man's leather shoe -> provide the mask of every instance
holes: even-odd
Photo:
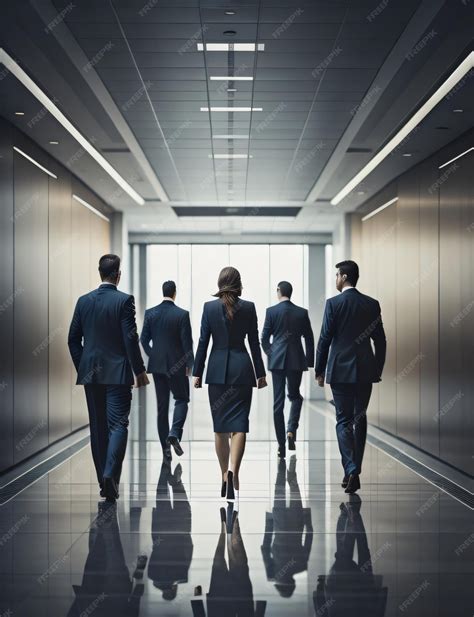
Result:
[[[118,487],[116,482],[114,478],[110,477],[105,477],[104,475],[103,482],[103,490],[107,501],[114,503],[117,498],[118,500],[119,494]]]
[[[361,488],[359,477],[358,475],[353,475],[351,474],[348,479],[348,481],[346,489],[345,488],[345,493],[352,494],[354,493]]]
[[[341,483],[341,487],[343,488],[346,488],[347,486],[349,477],[346,475],[345,474]]]
[[[173,447],[175,452],[178,456],[183,456],[184,452],[177,437],[173,436],[169,436],[171,437],[168,437],[167,442]]]
[[[283,446],[279,446],[278,451],[278,458],[283,459],[286,457],[286,448],[283,444]]]

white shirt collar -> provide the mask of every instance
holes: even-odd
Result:
[[[174,302],[173,298],[167,297],[163,297],[163,301],[169,301],[174,303]]]
[[[352,286],[346,286],[342,289],[341,293],[343,293],[345,291],[349,289],[354,289],[354,287]]]

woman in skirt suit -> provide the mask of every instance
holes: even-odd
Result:
[[[245,448],[246,434],[249,429],[249,415],[251,404],[253,387],[263,388],[267,385],[259,340],[255,304],[241,299],[242,285],[239,271],[232,267],[226,267],[221,270],[218,280],[217,300],[204,303],[199,342],[193,369],[194,388],[201,388],[208,346],[211,336],[213,340],[206,376],[206,382],[209,386],[208,391],[215,435],[215,447],[222,473],[222,484],[221,495],[229,500],[234,499],[239,488],[239,470]],[[247,336],[252,359],[252,361],[245,346]]]

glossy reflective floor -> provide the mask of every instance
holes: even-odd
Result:
[[[171,468],[163,467],[160,449],[153,435],[141,440],[139,422],[134,422],[123,472],[120,499],[116,506],[107,506],[98,498],[89,449],[82,450],[0,508],[1,616],[156,616],[332,616],[472,616],[474,611],[474,540],[472,511],[382,452],[368,445],[359,496],[349,499],[340,487],[341,471],[333,423],[317,411],[314,405],[305,404],[296,455],[279,464],[274,442],[270,440],[272,419],[270,405],[261,401],[251,417],[251,433],[241,474],[241,496],[238,515],[219,496],[219,475],[209,431],[210,423],[203,396],[191,409],[184,456],[173,460]]]

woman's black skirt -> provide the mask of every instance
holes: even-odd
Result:
[[[237,432],[243,432],[247,433],[249,430],[249,415],[252,398],[252,385],[209,384],[208,389],[209,398],[214,428],[214,432],[218,433]]]

